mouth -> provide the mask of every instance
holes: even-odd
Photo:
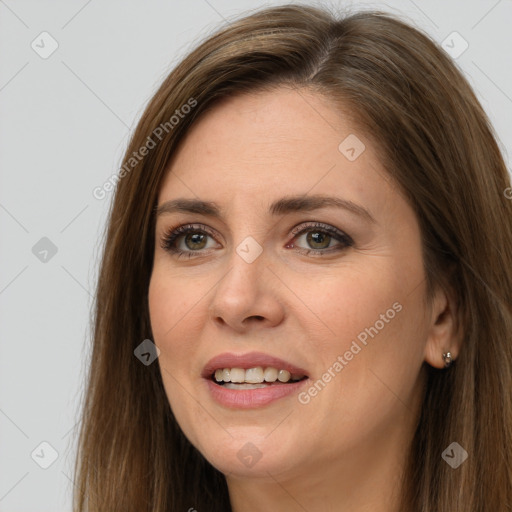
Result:
[[[308,378],[306,375],[296,374],[291,374],[289,371],[272,367],[265,367],[260,366],[248,369],[236,368],[218,368],[209,378],[217,385],[230,389],[256,389],[283,384],[287,384],[299,382]]]
[[[239,355],[231,353],[222,354],[209,361],[202,372],[202,376],[220,387],[237,390],[246,390],[294,384],[309,378],[306,371],[281,359],[261,353],[253,352],[248,354]]]

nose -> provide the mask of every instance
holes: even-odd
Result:
[[[282,297],[280,297],[283,287],[273,270],[268,267],[268,261],[264,251],[253,261],[249,263],[242,258],[237,252],[233,250],[233,255],[229,262],[229,268],[220,279],[211,296],[210,312],[212,320],[220,327],[228,327],[240,333],[245,332],[251,328],[263,329],[279,325],[283,320],[285,312]]]

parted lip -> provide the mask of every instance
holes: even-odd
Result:
[[[243,354],[229,353],[226,352],[218,355],[209,360],[201,373],[201,377],[209,379],[217,369],[230,368],[236,368],[247,369],[257,367],[273,367],[279,370],[281,369],[289,371],[292,374],[296,374],[308,376],[307,371],[288,362],[280,358],[259,352],[251,352]]]

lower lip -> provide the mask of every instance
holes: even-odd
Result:
[[[279,399],[298,392],[310,379],[305,379],[296,383],[276,384],[263,388],[239,390],[227,389],[215,383],[210,379],[205,379],[212,397],[218,403],[227,407],[244,409],[261,407]]]

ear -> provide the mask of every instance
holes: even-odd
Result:
[[[461,349],[463,336],[462,330],[458,320],[459,316],[458,306],[455,294],[452,289],[446,290],[439,286],[436,291],[430,310],[430,313],[428,318],[429,328],[427,340],[425,347],[425,361],[432,366],[439,369],[445,369],[445,363],[442,357],[444,353],[450,352],[453,360],[457,359]]]

